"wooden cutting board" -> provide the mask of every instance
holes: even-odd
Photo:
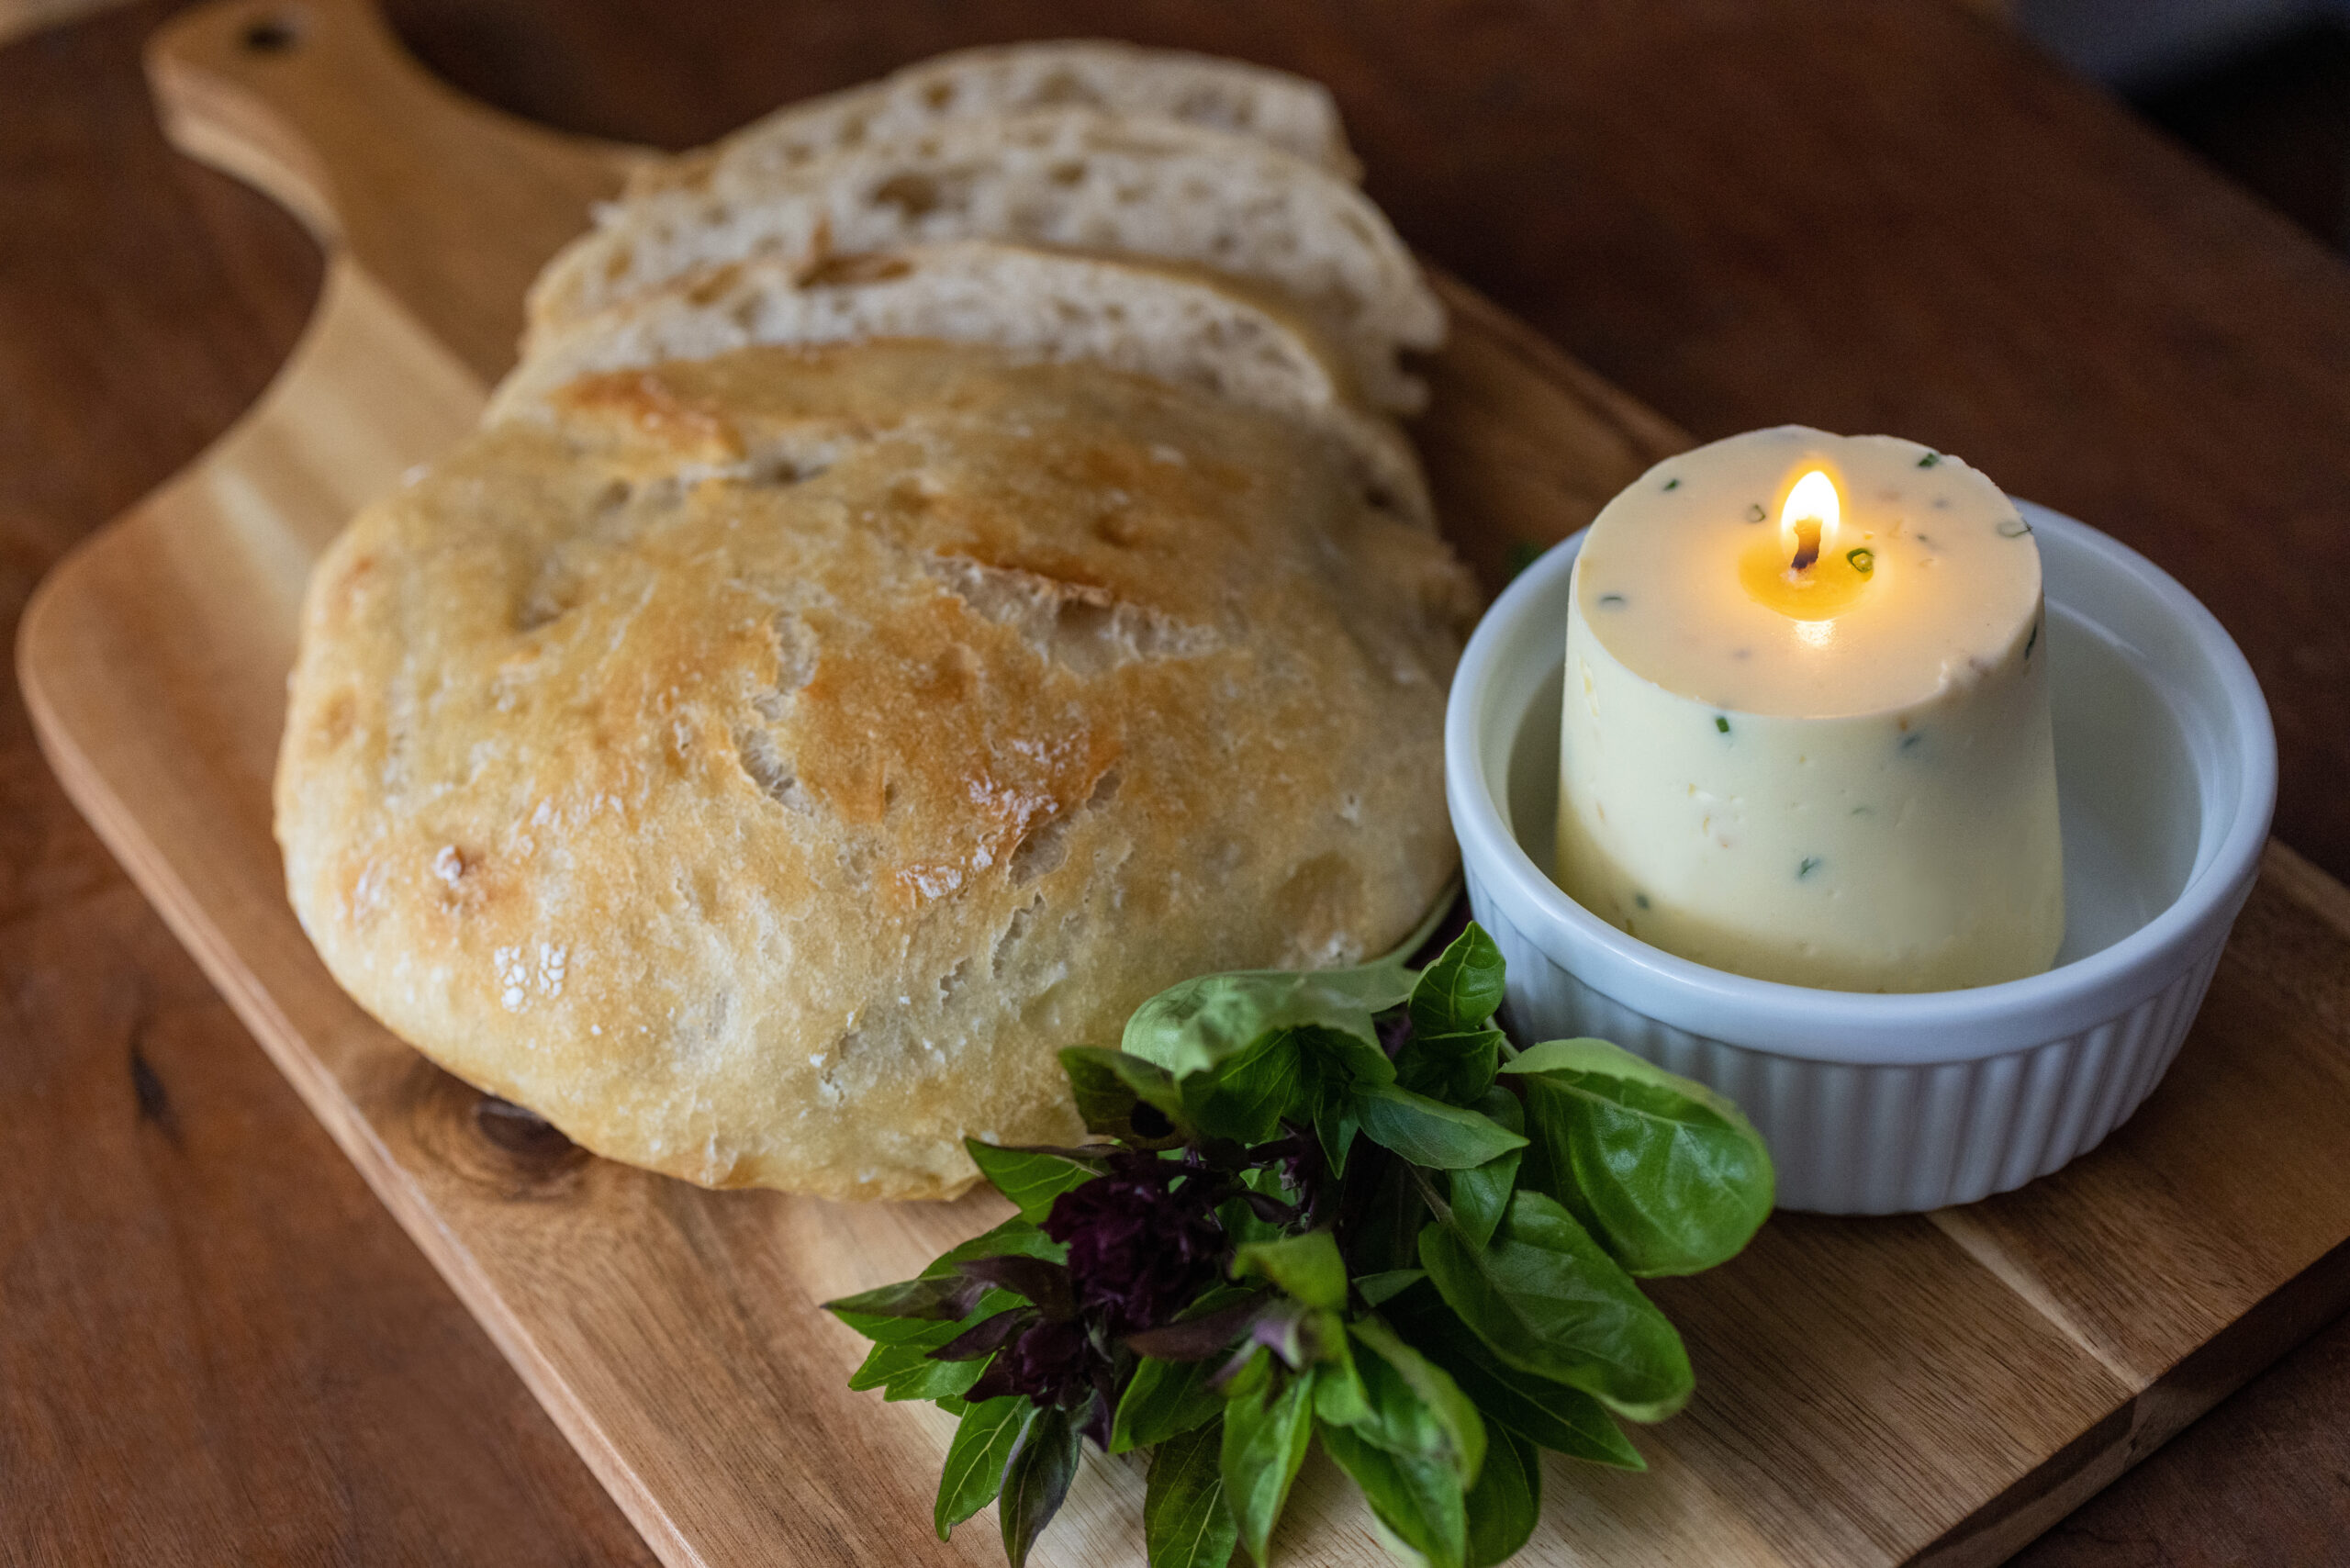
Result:
[[[754,1193],[715,1194],[593,1159],[433,1069],[367,1018],[329,980],[285,905],[267,799],[301,586],[310,563],[352,510],[464,432],[510,354],[524,283],[635,155],[502,119],[423,76],[358,0],[229,0],[166,28],[150,60],[159,103],[180,147],[266,187],[310,223],[332,253],[319,316],[273,389],[208,454],[60,566],[24,618],[18,666],[49,756],[86,813],[378,1193],[476,1315],[660,1554],[670,1563],[1000,1562],[988,1519],[936,1542],[928,1504],[950,1422],[845,1389],[863,1346],[813,1304],[912,1272],[938,1249],[997,1217],[993,1203],[860,1208]],[[1991,1563],[2007,1555],[2349,1303],[2350,892],[2275,846],[2193,1036],[2158,1093],[2100,1151],[2022,1192],[1935,1215],[1860,1222],[1781,1215],[1733,1265],[1654,1292],[1688,1337],[1701,1388],[1684,1416],[1638,1435],[1653,1468],[1631,1476],[1550,1461],[1545,1523],[1522,1562],[1624,1564]],[[1517,545],[1558,539],[1683,435],[1454,284],[1455,341],[1433,367],[1434,408],[1417,430],[1451,534],[1492,585]],[[1140,1474],[1091,1457],[1039,1555],[1051,1564],[1139,1562]],[[1348,1486],[1313,1465],[1277,1549],[1292,1563],[1383,1563]]]

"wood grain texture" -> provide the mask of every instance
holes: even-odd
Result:
[[[198,13],[158,40],[153,72],[183,142],[277,186],[333,246],[321,308],[282,379],[234,434],[52,577],[24,625],[27,688],[60,771],[124,862],[378,1192],[466,1300],[657,1551],[673,1562],[794,1557],[988,1561],[994,1548],[971,1531],[940,1548],[919,1527],[945,1424],[928,1412],[876,1409],[841,1386],[856,1348],[812,1303],[903,1272],[990,1215],[988,1202],[862,1211],[766,1194],[708,1194],[522,1137],[368,1022],[328,980],[281,902],[266,793],[297,594],[309,560],[352,509],[464,429],[499,358],[503,282],[529,265],[484,258],[559,231],[618,169],[614,152],[484,123],[469,143],[465,107],[397,69],[354,6],[309,0],[288,45],[255,50],[250,6]],[[1953,1216],[1863,1224],[1783,1216],[1729,1269],[1659,1291],[1710,1375],[1691,1411],[1648,1439],[1656,1469],[1637,1480],[1554,1469],[1553,1532],[1532,1560],[1818,1562],[1992,1562],[2254,1369],[2300,1318],[2260,1324],[2272,1293],[2306,1274],[2306,1315],[2342,1299],[2326,1260],[2350,1232],[2350,1194],[2318,1184],[2289,1208],[2246,1199],[2240,1213],[2181,1204],[2174,1182],[2244,1182],[2256,1194],[2295,1170],[2291,1143],[2255,1173],[2203,1102],[2244,1105],[2286,1090],[2321,1114],[2350,1108],[2341,1019],[2322,1007],[2188,1053],[2214,1075],[2184,1126],[2132,1159],[2131,1143],[2165,1129],[2151,1105],[2106,1154],[2027,1193]],[[1463,314],[1425,431],[1444,513],[1491,565],[1511,541],[1558,537],[1678,435],[1455,288]],[[1140,1489],[1125,1466],[1091,1462],[1048,1552],[1064,1562],[1127,1560]],[[2281,853],[2261,895],[2280,904],[2291,958],[2350,963],[2350,929],[2328,920],[2333,886]],[[1374,1561],[1358,1504],[1320,1473],[1310,1477],[1289,1535],[1321,1562]],[[300,129],[340,106],[377,126],[420,125],[449,167],[447,212],[410,214],[441,196],[415,157]],[[2109,1288],[2145,1246],[2146,1217],[2168,1227],[2156,1277]],[[2224,967],[2214,998],[2238,997],[2242,954]],[[2216,1361],[2203,1348],[2231,1324],[2243,1344]],[[2312,983],[2285,959],[2288,995]]]
[[[299,1385],[303,1357],[323,1358],[336,1376],[354,1354],[406,1333],[432,1340],[429,1280],[422,1295],[372,1280],[365,1289],[389,1292],[382,1313],[352,1314],[333,1304],[367,1248],[352,1235],[384,1234],[363,1199],[337,1222],[288,1226],[306,1246],[274,1256],[238,1227],[266,1234],[289,1215],[330,1210],[336,1170],[297,1157],[317,1138],[268,1073],[232,1075],[259,1059],[231,1042],[232,1027],[214,1031],[159,1072],[166,1084],[229,1085],[203,1102],[241,1117],[237,1135],[206,1144],[206,1159],[256,1168],[233,1202],[207,1197],[200,1208],[183,1180],[132,1190],[113,1178],[117,1156],[103,1139],[84,1136],[141,1102],[121,1076],[112,1092],[41,1100],[56,1136],[26,1148],[31,1169],[64,1176],[28,1184],[19,1225],[0,1254],[10,1395],[45,1388],[55,1403],[85,1405],[70,1421],[71,1440],[17,1466],[0,1450],[0,1479],[14,1505],[26,1476],[43,1483],[34,1507],[72,1528],[26,1536],[12,1507],[0,1560],[27,1549],[32,1561],[215,1560],[222,1553],[218,1522],[250,1507],[224,1482],[211,1494],[180,1487],[193,1441],[157,1442],[155,1470],[173,1480],[140,1507],[126,1510],[96,1484],[78,1488],[62,1468],[81,1465],[86,1481],[122,1473],[90,1463],[122,1440],[106,1401],[136,1410],[178,1373],[169,1360],[142,1361],[173,1338],[211,1338],[214,1323],[256,1309],[246,1298],[291,1296],[283,1332],[243,1335],[241,1351],[289,1383],[266,1383],[252,1402],[213,1379],[192,1396],[197,1418],[218,1431],[257,1419],[251,1411],[275,1390]],[[1608,135],[1626,98],[1656,84],[1587,79],[1609,56],[1583,59],[1559,45],[1571,32],[1619,43],[1628,32],[1653,24],[1670,36],[1644,58],[1662,71],[1704,58],[1735,29],[1747,52],[1711,67],[1771,75],[1776,60],[1818,48],[1806,7],[1561,7],[1550,15],[1503,6],[1389,6],[1377,17],[1375,37],[1315,6],[1135,8],[1137,23],[1207,48],[1254,36],[1286,51],[1281,57],[1337,79],[1358,121],[1377,77],[1340,68],[1365,50],[1441,57],[1444,47],[1487,26],[1494,36],[1524,40],[1498,61],[1489,40],[1481,74],[1392,107],[1372,156],[1380,194],[1563,225],[1583,235],[1572,267],[1521,272],[1514,303],[1583,321],[1628,299],[1646,314],[1651,342],[1605,367],[1670,408],[1699,410],[1694,392],[1711,385],[1720,430],[1778,417],[1786,395],[1779,364],[1714,363],[1707,334],[1720,329],[1707,302],[1751,314],[1759,290],[1751,259],[1710,226],[1719,194],[1695,174],[1653,209],[1616,198],[1603,212],[1587,207],[1594,174],[1650,156],[1638,139]],[[1946,330],[1933,342],[1937,374],[1954,386],[1915,385],[1915,370],[1829,340],[1853,276],[1909,274],[1914,313],[1930,314],[1946,281],[1917,273],[1916,257],[1946,247],[1957,271],[1997,259],[2004,237],[1986,238],[1973,215],[1983,180],[1955,199],[1911,163],[1876,172],[1875,195],[1893,213],[1839,206],[1851,146],[1835,158],[1798,155],[1813,110],[1760,117],[1702,95],[1658,97],[1665,119],[1699,123],[1726,115],[1754,142],[1748,162],[1826,209],[1830,232],[1856,242],[1809,257],[1818,286],[1774,308],[1823,395],[1886,407],[1901,398],[1965,402],[1964,389],[1984,369],[2031,355],[2044,370],[2072,356],[2164,363],[2181,351],[2169,337],[2165,292],[2207,292],[2245,253],[2268,245],[2257,217],[2217,248],[2198,225],[2169,226],[2168,208],[2239,210],[2217,186],[2123,127],[2087,94],[2042,81],[2061,111],[1995,140],[2008,204],[2044,218],[2105,202],[2080,233],[1999,267],[1999,287],[1974,290],[1965,330]],[[307,298],[308,282],[241,274],[233,283],[185,278],[160,248],[168,237],[111,232],[113,267],[0,270],[0,305],[26,301],[0,331],[28,420],[0,420],[0,442],[22,436],[43,461],[0,463],[1,493],[59,504],[37,521],[0,507],[0,531],[28,576],[76,532],[126,500],[190,451],[243,397],[234,377],[242,314],[274,308],[289,326]],[[509,106],[610,134],[697,140],[790,93],[839,83],[957,40],[972,28],[1038,31],[1104,27],[1102,11],[1080,6],[906,9],[869,6],[786,17],[766,6],[638,9],[624,2],[559,8],[498,0],[464,6],[405,3],[395,9],[404,27],[444,72],[496,89]],[[565,1488],[578,1472],[560,1453],[549,1461],[543,1424],[524,1408],[511,1436],[453,1412],[482,1386],[478,1408],[495,1408],[513,1379],[479,1351],[441,1362],[436,1380],[359,1379],[346,1384],[359,1408],[296,1406],[302,1439],[236,1449],[242,1487],[291,1501],[268,1546],[231,1555],[368,1561],[619,1558],[626,1547],[599,1533],[594,1502]],[[2350,1519],[2338,1411],[2350,1394],[2350,1335],[2338,1328],[2263,1381],[2258,1406],[2235,1400],[2034,1550],[2032,1560],[2065,1563],[2323,1561]],[[2328,339],[2311,344],[2272,330],[2266,319],[2326,304],[2326,289],[2300,290],[2289,279],[2248,301],[2203,346],[2241,367],[2184,407],[2145,407],[2117,394],[2108,376],[2086,396],[2032,408],[1961,409],[2001,440],[2014,439],[2025,420],[2041,427],[2022,433],[2095,454],[2114,442],[2193,428],[2207,402],[2227,403],[2235,429],[2258,422],[2251,417],[2268,398],[2288,420],[2306,368],[2329,361]],[[147,1305],[170,1294],[171,1260],[158,1249],[82,1244],[75,1226],[39,1226],[59,1182],[112,1189],[107,1212],[152,1232],[160,1224],[193,1225],[196,1247],[239,1243],[253,1270],[202,1275],[203,1298],[188,1297],[179,1335],[146,1334],[127,1340],[66,1331],[73,1315],[44,1313],[40,1338],[17,1338],[19,1305],[97,1275],[97,1286]],[[145,208],[202,213],[173,246],[201,257],[243,258],[269,235],[271,217],[215,180],[153,171],[152,157],[109,169],[105,180],[61,170],[52,191],[77,222],[95,207],[118,218]],[[1908,116],[1901,154],[1929,167],[1981,159],[1979,105],[2005,106],[2014,79],[2039,80],[2011,51],[1891,49],[1895,58],[1923,58],[1953,77],[1948,89],[1881,110]],[[2314,669],[2338,663],[2345,645],[2339,620],[2311,612],[2310,595],[2267,595],[2291,565],[2268,553],[2216,565],[2257,607],[2274,597],[2274,627],[2282,644],[2304,651]],[[1568,178],[1433,191],[1416,184],[1468,154],[1409,145],[1412,136],[1518,147],[1530,157],[1547,143],[1574,148],[1579,162],[1560,164]],[[518,1194],[568,1179],[527,1143],[519,1150],[488,1140],[462,1107],[434,1115],[446,1136],[435,1147],[483,1186]],[[92,849],[28,847],[8,864],[14,908],[42,914],[106,886],[120,889]],[[167,990],[175,957],[149,941],[123,966],[94,966],[86,945],[105,937],[97,925],[38,949],[25,947],[26,973],[74,975],[104,995],[140,986]],[[2131,309],[2075,319],[2069,268],[2120,209],[2136,250],[2128,262],[2146,291]],[[2134,485],[2157,503],[2132,532],[2126,519],[2090,514],[2177,567],[2172,533],[2200,531],[2200,497],[2192,473],[2178,496],[2156,494],[2177,466],[2103,476],[2126,499]],[[2277,871],[2246,922],[2274,907],[2272,924],[2302,957],[2339,964],[2338,946],[2304,910],[2306,886]],[[322,1425],[339,1418],[399,1426],[403,1397],[441,1422],[431,1439],[367,1450],[333,1440]],[[1512,286],[1483,246],[1490,237],[1405,227],[1423,244],[1488,285]],[[54,146],[58,125],[69,116],[28,122],[26,106],[65,103],[0,81],[0,133]],[[2290,666],[2264,669],[2281,722],[2290,711],[2322,714],[2335,690]],[[469,1472],[520,1477],[505,1520],[475,1520],[465,1502],[479,1491],[433,1479]],[[143,103],[91,106],[109,145],[151,143]],[[1930,42],[1943,36],[1937,17],[1908,19],[1899,6],[1852,46],[1864,53],[1899,44],[1904,28]],[[103,1036],[104,1010],[50,1009],[25,1028],[95,1032],[74,1037],[88,1058]],[[302,1500],[332,1494],[395,1500],[368,1517],[369,1529],[331,1533],[333,1507]],[[2109,1474],[2112,1432],[2093,1428],[2078,1444],[2076,1479]],[[2339,567],[2342,532],[2326,519],[2306,528],[2316,572]],[[2094,189],[2115,144],[2138,175],[2117,196]],[[1677,230],[1672,265],[1657,266],[1657,243],[1639,226],[1668,222]],[[11,161],[6,197],[36,185],[30,160]],[[1527,79],[1562,74],[1573,93],[1528,92]],[[2312,809],[2337,829],[2346,820],[2333,796],[2318,796]],[[2302,468],[2339,460],[2329,444],[2294,454]],[[2302,1276],[2322,1310],[2330,1282],[2322,1267]],[[1669,1517],[1649,1520],[1661,1542],[1682,1540]],[[2000,472],[1998,452],[1978,444],[1959,447]],[[127,403],[157,428],[120,430]],[[1677,1506],[1675,1491],[1648,1494],[1659,1516]],[[2232,1348],[2255,1361],[2274,1351],[2275,1342]],[[2297,1331],[2289,1323],[2259,1325],[2279,1343]],[[1652,134],[1687,137],[1688,123],[1652,126]],[[174,1092],[170,1102],[184,1117],[197,1095]],[[150,311],[134,330],[120,320],[126,308]],[[78,321],[118,329],[71,338]],[[2193,1195],[2192,1172],[2174,1172],[2174,1187]],[[1610,242],[1609,227],[1631,221],[1627,242]],[[255,1150],[290,1145],[295,1153],[264,1160]],[[71,344],[43,360],[26,345]],[[1507,159],[1486,162],[1487,176],[1511,174]],[[20,941],[23,925],[0,928],[0,944]],[[427,1081],[415,1097],[446,1092],[445,1081]],[[2289,728],[2288,793],[2298,757]],[[53,66],[50,41],[30,65]],[[2213,584],[2190,571],[2188,579],[2209,595]],[[1586,357],[1602,357],[1587,342],[1574,344]]]
[[[525,1389],[79,817],[38,752],[12,669],[0,698],[0,1563],[40,1565],[473,1562],[525,1564],[650,1562],[650,1553]],[[167,151],[137,65],[153,7],[114,14],[0,52],[0,621],[11,634],[38,577],[86,532],[196,454],[264,387],[308,317],[319,275],[317,253],[276,203]]]

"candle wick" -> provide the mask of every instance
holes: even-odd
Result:
[[[1796,546],[1790,570],[1798,574],[1805,572],[1816,563],[1819,555],[1822,528],[1818,519],[1800,520],[1795,525]]]

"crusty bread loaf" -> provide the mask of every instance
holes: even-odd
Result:
[[[1350,180],[1360,172],[1327,91],[1317,83],[1260,66],[1180,50],[1151,50],[1123,42],[1078,39],[972,49],[930,58],[876,82],[785,106],[706,148],[642,166],[631,178],[631,197],[664,189],[701,188],[721,162],[759,180],[845,148],[920,134],[952,121],[1043,108],[1078,106],[1178,119],[1267,142]]]
[[[583,317],[681,276],[755,257],[796,270],[819,266],[832,257],[958,239],[993,239],[1198,263],[1278,292],[1332,332],[1363,396],[1385,409],[1414,409],[1425,393],[1397,364],[1398,347],[1432,347],[1443,333],[1442,309],[1382,213],[1354,186],[1300,159],[1258,141],[1174,121],[1061,108],[954,123],[924,135],[840,151],[769,177],[736,179],[722,162],[702,189],[663,191],[619,207],[609,221],[559,253],[533,287],[526,357]]]
[[[1425,485],[1408,441],[1392,421],[1358,408],[1318,332],[1275,304],[1249,297],[1203,272],[979,241],[963,241],[838,260],[827,266],[799,272],[774,261],[739,263],[624,300],[540,342],[493,396],[491,420],[540,412],[556,389],[584,375],[717,355],[747,346],[912,337],[994,345],[1027,357],[1094,362],[1205,390],[1324,431],[1345,451],[1368,499],[1433,529]]]
[[[995,350],[890,341],[822,349],[765,348],[574,381],[552,399],[553,419],[494,425],[355,521],[311,579],[275,794],[293,905],[338,980],[381,1020],[462,1077],[538,1110],[591,1149],[713,1185],[766,1184],[846,1197],[944,1197],[973,1177],[959,1137],[1052,1141],[1078,1133],[1053,1052],[1068,1043],[1112,1043],[1131,1007],[1180,978],[1237,965],[1325,965],[1368,956],[1401,937],[1450,873],[1439,742],[1445,684],[1473,604],[1461,569],[1429,534],[1356,504],[1322,442],[1220,398],[1086,364],[1024,364]]]

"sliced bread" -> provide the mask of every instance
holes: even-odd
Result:
[[[701,189],[721,162],[762,178],[845,149],[920,134],[951,121],[1043,108],[1076,106],[1147,115],[1184,121],[1268,142],[1350,180],[1360,173],[1329,93],[1317,83],[1269,68],[1180,50],[1147,49],[1119,41],[1074,39],[973,49],[930,58],[878,81],[787,106],[703,149],[642,167],[632,179],[629,196],[677,188]]]
[[[1349,397],[1345,374],[1309,325],[1197,270],[967,240],[845,258],[800,273],[774,261],[733,263],[614,305],[542,342],[496,391],[487,418],[493,422],[545,410],[555,391],[585,375],[685,360],[705,360],[755,345],[833,343],[875,338],[916,338],[990,346],[1046,362],[1086,361],[1203,390],[1320,429],[1342,449],[1369,501],[1424,527],[1434,527],[1424,482],[1408,441],[1391,420],[1362,409]]]
[[[1425,389],[1396,364],[1398,347],[1433,347],[1443,336],[1443,310],[1382,214],[1357,188],[1301,159],[1255,140],[1179,122],[1081,110],[1048,110],[971,121],[901,140],[839,151],[763,180],[719,168],[704,190],[666,190],[624,205],[614,221],[582,238],[552,262],[532,290],[530,355],[580,319],[690,273],[755,258],[806,270],[833,256],[891,250],[909,245],[979,237],[1203,264],[1282,295],[1334,333],[1360,391],[1375,405],[1404,411],[1417,407]]]

